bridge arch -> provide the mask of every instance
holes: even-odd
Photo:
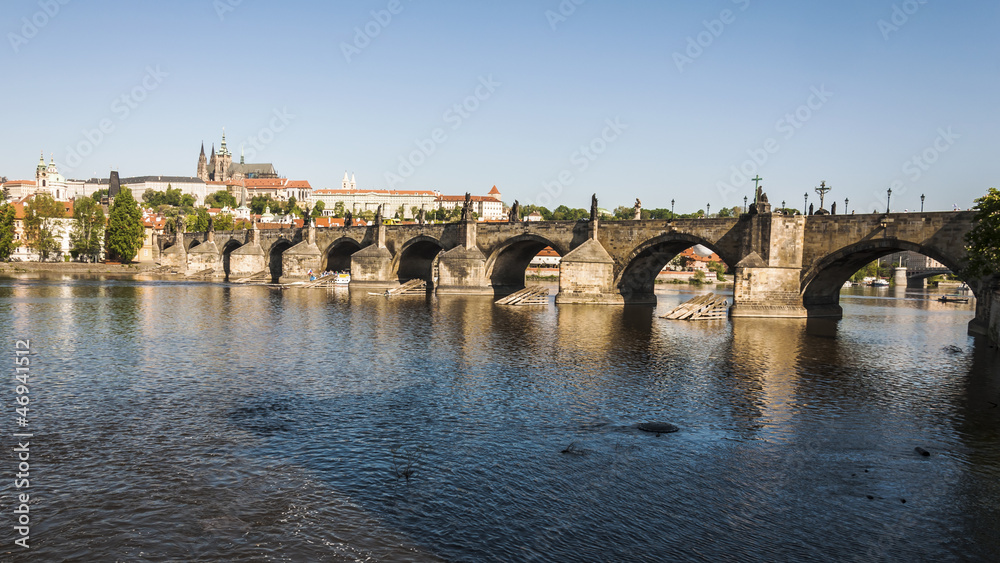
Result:
[[[438,239],[424,235],[420,235],[406,241],[393,258],[392,271],[400,283],[416,279],[422,279],[428,282],[428,288],[433,283],[436,263],[439,255],[445,248]]]
[[[497,296],[501,296],[512,293],[525,287],[525,281],[526,271],[532,259],[544,248],[550,247],[562,257],[569,251],[561,245],[539,235],[531,234],[521,234],[505,241],[491,253],[486,262],[486,277],[491,280],[491,284]]]
[[[615,280],[615,285],[619,290],[627,303],[655,303],[656,299],[654,293],[656,276],[677,254],[696,245],[700,245],[710,249],[731,269],[738,261],[735,256],[730,256],[713,243],[701,237],[685,233],[672,232],[660,235],[641,243],[626,255],[622,267]]]
[[[243,243],[235,239],[230,238],[224,245],[221,251],[222,257],[222,265],[225,278],[228,281],[231,271],[231,256],[232,252],[243,246]]]
[[[825,316],[838,317],[842,316],[842,309],[839,304],[840,291],[846,281],[865,265],[882,257],[902,251],[912,251],[937,260],[961,279],[970,282],[961,276],[961,259],[942,251],[936,247],[893,238],[868,239],[867,240],[841,248],[825,256],[803,271],[801,282],[803,304],[809,312],[809,316]],[[969,283],[975,294],[977,284]]]
[[[346,236],[337,239],[328,245],[324,251],[321,261],[321,270],[338,272],[343,271],[350,271],[351,267],[351,256],[363,247],[356,239]]]
[[[291,241],[283,237],[274,241],[268,249],[268,268],[271,275],[272,283],[278,283],[283,273],[283,268],[282,261],[284,252],[294,245]]]

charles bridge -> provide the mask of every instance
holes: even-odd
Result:
[[[455,294],[507,295],[525,286],[525,270],[536,253],[548,245],[562,256],[556,304],[655,304],[654,285],[657,273],[677,254],[697,243],[711,249],[735,272],[732,317],[842,317],[839,296],[842,285],[859,269],[878,258],[900,251],[914,251],[935,259],[960,276],[966,257],[964,235],[973,227],[974,211],[791,216],[768,212],[744,214],[737,218],[614,221],[538,222],[478,223],[467,217],[458,223],[438,224],[386,225],[377,219],[374,225],[322,228],[251,229],[226,232],[187,232],[179,245],[177,235],[165,235],[156,240],[160,263],[187,272],[213,270],[218,278],[233,279],[267,271],[274,283],[308,279],[308,271],[351,271],[351,287],[385,289],[413,279],[425,279],[438,295]],[[989,313],[989,292],[979,290],[980,280],[966,279],[977,296],[977,317],[970,326],[973,331],[982,330]]]

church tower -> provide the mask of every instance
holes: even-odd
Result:
[[[36,168],[36,191],[40,191],[48,188],[48,171],[44,159],[44,152],[41,151],[39,163]]]
[[[200,155],[199,157],[197,171],[197,177],[203,181],[209,181],[208,168],[206,156],[204,149],[204,143],[202,142]]]
[[[232,163],[232,154],[228,151],[224,129],[223,128],[222,140],[215,171],[215,177],[216,181],[228,181],[230,178],[229,174]]]

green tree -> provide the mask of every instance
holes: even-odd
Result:
[[[185,227],[187,232],[206,232],[208,229],[210,216],[205,208],[198,208],[195,212],[186,216],[185,221]]]
[[[10,191],[8,187],[4,186],[3,186],[1,191],[0,189],[0,203],[6,202],[10,197]]]
[[[74,207],[74,223],[73,230],[70,236],[71,246],[71,253],[75,258],[79,257],[87,261],[96,262],[100,257],[105,227],[105,217],[103,209],[99,203],[91,198],[84,197],[76,200]]]
[[[235,226],[232,215],[219,213],[221,214],[216,215],[213,223],[214,231],[226,231],[233,230]]]
[[[96,201],[100,202],[103,198],[108,196],[108,188],[101,188],[103,189],[96,190],[90,197]]]
[[[553,215],[551,211],[544,207],[533,205],[527,205],[522,208],[522,217],[526,217],[532,213],[537,212],[541,215],[543,220],[548,221],[553,220]]]
[[[206,207],[219,208],[227,207],[235,209],[238,204],[235,197],[230,194],[227,190],[220,190],[208,195],[205,199],[205,203]]]
[[[107,232],[106,252],[109,260],[127,263],[132,261],[144,243],[144,227],[142,221],[142,214],[137,203],[129,189],[123,187],[110,210]]]
[[[313,208],[311,213],[311,217],[316,218],[322,217],[325,209],[325,203],[321,200],[316,202]]]
[[[967,267],[963,271],[966,277],[980,277],[1000,274],[1000,192],[995,188],[990,188],[985,196],[976,199],[974,208],[977,212],[972,230],[965,237],[969,259]]]
[[[725,281],[725,266],[723,263],[716,261],[711,261],[708,265],[709,270],[715,273],[718,280],[721,281]]]
[[[54,235],[52,218],[65,217],[65,210],[62,204],[55,201],[49,194],[37,194],[25,206],[24,230],[27,246],[39,255],[39,261],[47,260],[49,256],[58,250],[59,244]]]
[[[373,221],[375,217],[375,212],[370,210],[366,210],[358,213],[357,217],[369,222]]]
[[[14,205],[10,204],[0,205],[0,261],[7,261],[16,248],[17,244],[14,239],[14,226],[16,211]]]
[[[269,208],[274,212],[278,210],[277,202],[272,199],[270,195],[257,195],[252,198],[249,206],[253,214],[259,215],[263,214],[266,209]]]

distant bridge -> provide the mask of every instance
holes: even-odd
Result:
[[[353,287],[391,287],[418,277],[434,283],[435,293],[505,295],[525,287],[525,272],[531,259],[547,245],[561,255],[558,304],[580,303],[609,304],[655,303],[654,286],[656,276],[676,254],[696,244],[711,248],[735,273],[734,317],[840,317],[839,295],[842,284],[867,263],[899,251],[913,251],[935,259],[960,277],[966,258],[964,236],[972,228],[975,212],[950,212],[793,216],[771,213],[745,214],[737,218],[618,221],[479,223],[470,221],[429,225],[382,225],[322,228],[315,227],[184,234],[181,245],[174,234],[159,238],[160,263],[190,271],[214,269],[221,277],[238,277],[269,269],[273,282],[306,279],[308,271],[351,270]],[[975,292],[979,280],[967,280]],[[913,276],[933,274],[914,271]]]

